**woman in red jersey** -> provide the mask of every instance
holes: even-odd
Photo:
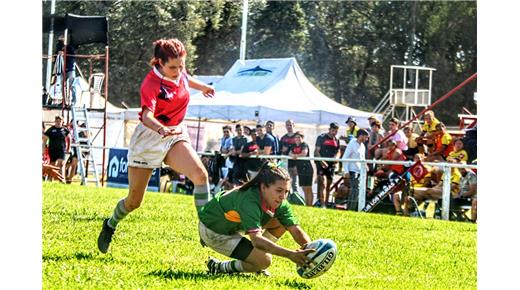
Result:
[[[141,85],[141,111],[139,115],[141,121],[134,132],[129,145],[128,156],[128,171],[129,191],[128,196],[118,202],[111,217],[104,220],[102,230],[98,238],[98,247],[101,252],[106,253],[117,225],[126,215],[140,206],[153,169],[161,167],[163,161],[175,171],[185,175],[194,183],[194,195],[197,212],[209,201],[209,187],[207,171],[190,143],[186,125],[183,123],[190,97],[189,88],[200,90],[207,97],[212,97],[214,93],[214,88],[199,81],[188,75],[185,69],[185,59],[187,54],[183,44],[177,39],[160,39],[154,42],[154,55],[151,61],[152,69],[146,76]]]

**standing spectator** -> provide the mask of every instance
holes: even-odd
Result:
[[[256,129],[250,129],[250,135],[252,140],[245,145],[242,149],[242,151],[238,156],[246,161],[244,163],[249,175],[249,180],[253,179],[257,174],[262,164],[262,160],[257,158],[248,158],[254,155],[258,156],[259,154],[256,135]]]
[[[74,86],[72,85],[76,76],[75,71],[75,49],[77,48],[70,44],[65,45],[64,42],[64,37],[65,36],[61,35],[58,37],[58,41],[56,45],[56,54],[63,56],[65,52],[66,56],[65,60],[66,64],[66,72],[67,84],[66,89],[71,91],[71,103],[73,106],[76,102],[76,92]],[[70,37],[68,42],[70,43]]]
[[[280,142],[281,151],[280,154],[283,155],[289,155],[289,153],[295,145],[294,121],[290,119],[285,122],[285,126],[287,131],[287,133],[281,137]],[[289,159],[287,163],[288,163],[288,171],[291,177],[291,186],[292,192],[297,192],[298,188],[298,175],[296,163],[294,160]]]
[[[422,132],[420,136],[416,140],[419,145],[425,145],[428,147],[428,153],[433,150],[435,142],[435,137],[436,127],[440,122],[435,116],[434,111],[429,110],[424,113],[423,118],[424,123],[422,128]],[[421,151],[423,147],[421,146],[419,148],[419,153],[426,153]]]
[[[228,156],[232,147],[232,138],[231,128],[229,125],[225,125],[222,129],[223,129],[223,136],[221,139],[220,153],[223,155],[216,158],[222,158],[220,164],[222,164],[222,167],[220,168],[221,178],[226,180],[229,170],[233,168],[233,164],[229,158]]]
[[[247,170],[245,167],[245,160],[238,156],[241,154],[244,147],[248,142],[246,137],[242,134],[243,132],[242,126],[238,123],[235,127],[236,136],[232,138],[232,146],[230,152],[230,156],[232,159],[234,165],[232,170],[233,174],[231,181],[234,185],[239,185],[247,180]]]
[[[275,125],[273,121],[267,121],[265,125],[265,129],[267,134],[271,136],[274,140],[274,145],[272,151],[272,155],[279,155],[280,153],[280,149],[279,144],[280,142],[278,137],[273,131],[275,127]]]
[[[463,139],[458,138],[456,139],[455,139],[453,143],[454,145],[454,150],[449,153],[447,158],[445,159],[448,161],[456,161],[453,159],[457,159],[461,161],[468,162],[468,154],[464,148],[464,144],[462,140]]]
[[[185,66],[187,53],[182,42],[177,39],[158,39],[153,44],[153,57],[150,62],[151,68],[143,80],[140,91],[141,101],[139,116],[140,121],[133,134],[128,147],[128,181],[129,187],[127,197],[118,201],[111,216],[103,221],[102,230],[98,238],[98,249],[103,253],[107,252],[117,225],[129,214],[140,206],[143,200],[146,189],[154,168],[160,168],[164,161],[172,170],[187,177],[193,184],[193,192],[195,207],[197,215],[210,198],[210,187],[208,177],[208,173],[196,152],[191,145],[187,127],[184,121],[190,98],[189,87],[198,90],[206,97],[213,97],[215,92],[214,88],[194,78],[187,73]]]
[[[329,127],[328,133],[324,133],[318,136],[316,142],[314,156],[318,157],[339,158],[340,154],[339,147],[339,141],[336,137],[339,127],[338,123],[332,122]],[[337,162],[329,161],[315,161],[316,165],[318,178],[318,193],[319,203],[322,208],[326,208],[329,198],[335,167]]]
[[[65,156],[70,150],[70,132],[67,128],[63,126],[63,117],[60,115],[55,115],[55,124],[48,129],[44,134],[47,142],[48,139],[48,151],[50,159],[50,164],[59,167],[61,175],[65,177],[64,170],[64,166]]]
[[[426,159],[427,162],[443,161],[447,158],[449,153],[453,150],[452,140],[452,136],[446,131],[446,127],[442,122],[436,125],[435,144],[433,152],[429,153]]]
[[[348,117],[347,121],[345,122],[347,125],[346,132],[345,136],[341,136],[340,139],[340,140],[344,140],[348,145],[352,139],[356,139],[357,133],[360,128],[357,126],[357,122],[355,118],[353,117]]]
[[[296,164],[298,176],[299,184],[302,188],[304,192],[305,196],[305,202],[307,206],[313,206],[313,194],[312,190],[313,174],[313,169],[310,160],[293,160]],[[289,152],[289,156],[297,158],[298,157],[309,157],[310,152],[309,147],[307,143],[303,141],[304,137],[303,132],[298,131],[294,134],[295,140],[295,144],[291,147],[291,151]]]
[[[228,154],[229,153],[232,146],[232,139],[231,132],[231,128],[229,125],[225,125],[222,129],[223,129],[223,137],[221,138],[220,147],[220,153],[224,154]]]
[[[347,199],[347,209],[357,211],[358,207],[359,189],[359,179],[362,166],[366,166],[367,165],[360,162],[344,162],[345,163],[343,166],[344,171],[348,172],[350,177],[350,183],[351,187],[350,194]],[[348,144],[342,159],[350,159],[365,160],[365,152],[366,150],[364,142],[366,142],[368,138],[368,132],[364,129],[359,129],[357,132],[356,139],[352,139]]]
[[[251,128],[247,126],[243,126],[243,133],[249,143],[252,140],[250,140],[251,138]]]
[[[256,127],[256,135],[257,133],[256,141],[258,145],[258,149],[259,155],[271,155],[273,154],[274,142],[275,144],[274,138],[267,134],[266,134],[264,125],[258,124]]]
[[[477,174],[471,170],[464,168],[458,168],[461,174],[460,185],[460,190],[457,198],[471,198],[471,220],[476,223],[477,215]],[[466,161],[460,161],[461,164],[466,164]]]
[[[415,154],[419,153],[419,144],[418,144],[416,140],[419,136],[418,134],[414,133],[411,126],[406,126],[408,127],[403,128],[403,132],[407,138],[408,142],[408,144],[407,142],[408,149],[402,152],[406,155],[407,159],[411,160],[414,158]],[[424,147],[422,151],[424,152]]]

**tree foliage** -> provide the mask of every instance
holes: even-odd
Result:
[[[433,78],[433,101],[476,72],[477,64],[476,2],[466,1],[447,2],[435,1],[266,1],[249,1],[247,41],[247,58],[268,58],[295,57],[310,80],[324,93],[338,102],[361,110],[372,110],[389,89],[390,65],[412,65],[432,67],[436,69]],[[72,13],[82,15],[105,15],[109,18],[110,54],[110,80],[109,97],[116,104],[123,100],[132,106],[139,106],[139,87],[143,77],[150,68],[148,63],[152,55],[152,41],[162,37],[176,37],[183,41],[188,51],[187,67],[191,74],[223,75],[239,56],[242,13],[242,1],[59,1],[56,6],[56,14]],[[475,81],[436,108],[440,119],[452,124],[463,106],[475,112],[473,93],[477,90]],[[78,53],[104,53],[104,48],[94,45],[86,45],[79,48]],[[51,4],[47,1],[43,5],[43,15],[49,14]],[[42,47],[46,53],[47,42],[44,35]],[[102,69],[102,63],[95,63],[96,68]]]

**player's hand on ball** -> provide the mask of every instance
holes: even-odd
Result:
[[[299,249],[294,251],[288,258],[291,260],[299,266],[305,266],[309,265],[314,262],[307,256],[308,254],[316,251],[317,250],[310,248],[312,249]]]

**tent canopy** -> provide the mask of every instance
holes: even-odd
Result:
[[[368,117],[374,114],[350,108],[332,100],[314,87],[301,70],[295,58],[282,58],[278,59],[263,59],[237,60],[223,78],[214,82],[216,93],[214,98],[205,98],[200,92],[191,96],[187,116],[197,118],[221,119],[234,121],[241,120],[278,121],[282,122],[288,119],[292,119],[298,123],[322,125],[327,125],[333,122],[338,122],[341,126],[349,116],[355,117],[359,126],[368,127]],[[382,119],[381,115],[375,114],[378,119]]]
[[[55,15],[47,16],[43,16],[42,23],[43,33],[48,33],[50,30],[51,19],[54,19],[54,31],[58,33],[63,33],[67,28],[70,39],[70,43],[75,46],[83,44],[94,43],[103,43],[108,45],[108,21],[106,17],[102,16],[83,16],[71,14],[67,14],[64,16],[59,16]]]

